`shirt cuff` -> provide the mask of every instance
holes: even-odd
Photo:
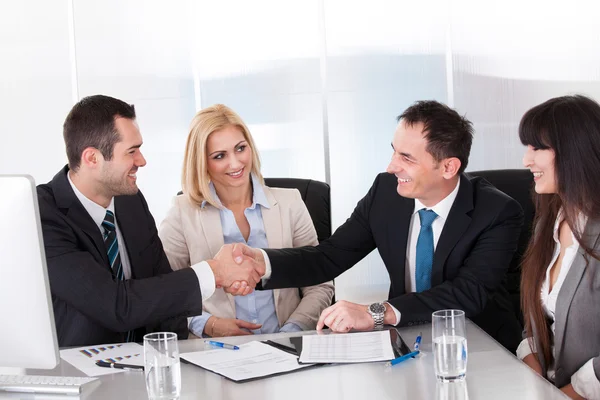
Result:
[[[212,315],[203,311],[203,315],[193,317],[189,323],[189,328],[190,332],[197,336],[201,338],[208,336],[204,334],[204,329],[208,320]]]
[[[193,269],[197,276],[201,292],[202,300],[204,301],[210,298],[213,294],[215,292],[216,286],[214,274],[210,266],[205,260],[201,262],[193,265],[190,267]]]
[[[262,279],[263,284],[267,284],[265,283],[270,279],[272,271],[270,260],[267,254],[263,249],[259,249],[262,253],[265,263],[265,273],[262,278]]]
[[[521,360],[522,360],[529,355],[537,352],[535,342],[532,343],[532,347],[530,347],[528,338],[524,338],[520,343],[516,351],[516,356]]]
[[[581,396],[587,399],[600,399],[600,382],[596,377],[593,365],[593,359],[591,359],[583,365],[571,378],[571,383],[575,391]]]
[[[279,332],[298,332],[303,330],[302,328],[294,323],[289,322],[289,323],[284,324],[280,329]]]
[[[390,325],[396,326],[400,323],[401,315],[401,313],[393,306],[390,303],[386,302],[385,304],[391,308],[395,315],[396,319],[396,323]]]

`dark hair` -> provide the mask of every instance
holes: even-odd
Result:
[[[553,194],[533,194],[536,209],[533,234],[522,262],[521,301],[525,319],[525,326],[528,338],[533,336],[533,324],[535,325],[540,345],[538,352],[543,355],[547,365],[552,362],[551,340],[550,331],[542,306],[540,294],[546,271],[551,260],[554,250],[553,230],[558,213],[562,208],[562,214],[585,253],[586,263],[589,256],[599,259],[592,247],[594,242],[584,237],[583,227],[578,221],[581,214],[591,218],[597,218],[600,214],[600,182],[595,175],[600,169],[600,105],[589,98],[579,95],[554,98],[534,107],[525,113],[519,125],[519,136],[522,143],[538,149],[551,149],[555,152],[554,165],[557,193]]]
[[[65,120],[63,127],[63,135],[66,147],[67,156],[70,169],[75,171],[79,168],[82,153],[85,148],[90,147],[98,149],[106,160],[112,160],[114,145],[122,139],[116,129],[114,122],[117,117],[132,119],[136,117],[134,106],[112,97],[101,95],[94,95],[82,99],[72,108]]]
[[[463,172],[467,166],[473,138],[473,130],[472,123],[464,117],[460,116],[456,111],[445,105],[436,101],[418,101],[405,110],[401,115],[397,117],[398,121],[403,120],[406,125],[411,126],[417,123],[423,123],[424,127],[423,131],[428,142],[426,149],[433,157],[437,162],[450,157],[455,157],[459,159],[461,163],[459,173]]]

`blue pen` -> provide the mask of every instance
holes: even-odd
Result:
[[[418,355],[419,353],[419,351],[414,351],[412,352],[407,354],[399,357],[390,361],[387,364],[386,362],[386,366],[392,366],[402,362],[406,360],[414,357]]]
[[[239,350],[239,347],[234,345],[228,344],[222,342],[212,341],[207,341],[209,344],[215,346],[227,349],[235,350]]]
[[[419,351],[420,349],[420,345],[422,337],[422,332],[420,332],[415,341],[414,345],[414,349],[415,351]]]

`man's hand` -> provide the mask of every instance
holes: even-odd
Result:
[[[251,330],[259,329],[262,325],[260,324],[255,324],[244,320],[228,318],[218,318],[211,315],[205,326],[204,332],[212,337],[237,336],[248,335],[252,335]]]
[[[334,332],[347,332],[353,329],[361,331],[366,331],[374,329],[374,321],[372,317],[368,312],[368,306],[349,302],[343,300],[323,310],[317,324],[317,330],[322,330],[325,324]]]
[[[245,295],[249,294],[260,280],[264,271],[264,267],[262,275],[256,270],[260,268],[257,263],[253,258],[245,256],[236,256],[240,259],[234,261],[234,257],[233,253],[237,244],[233,245],[224,245],[215,256],[213,260],[207,260],[214,274],[217,287],[223,287],[229,293],[236,295]]]
[[[583,397],[576,392],[573,387],[572,384],[569,384],[561,388],[560,389],[560,390],[572,399],[584,399],[584,397]]]
[[[263,254],[259,249],[252,248],[242,243],[237,243],[233,246],[232,257],[236,263],[241,264],[249,259],[253,261],[256,268],[261,277],[265,274],[266,266]],[[224,288],[229,293],[235,295],[248,295],[252,290],[247,292],[242,289],[243,282],[235,281],[230,288]]]

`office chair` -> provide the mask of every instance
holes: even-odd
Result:
[[[468,172],[467,175],[482,177],[494,186],[517,201],[523,209],[524,213],[524,223],[519,237],[517,249],[509,267],[504,285],[509,293],[513,308],[523,326],[523,318],[520,306],[520,287],[521,261],[528,244],[532,231],[532,225],[535,214],[535,210],[532,198],[533,176],[530,171],[523,169],[505,169],[503,170],[487,170]]]

